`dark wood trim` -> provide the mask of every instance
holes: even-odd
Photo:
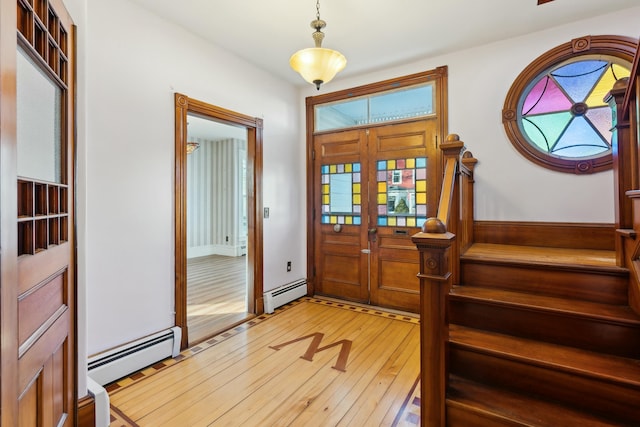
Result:
[[[0,159],[0,168],[2,175],[0,182],[0,230],[0,245],[2,252],[0,259],[0,347],[3,351],[0,355],[0,425],[13,426],[18,425],[18,326],[18,307],[17,303],[18,291],[17,282],[18,278],[17,257],[17,227],[15,226],[17,218],[17,185],[16,96],[16,59],[17,39],[16,35],[17,5],[15,0],[0,0]]]
[[[319,104],[337,101],[415,85],[436,80],[438,81],[435,96],[435,104],[437,111],[437,144],[444,142],[448,131],[448,66],[440,66],[435,69],[334,92],[306,98],[306,138],[307,150],[306,155],[307,165],[306,169],[307,189],[307,287],[308,295],[313,295],[316,287],[315,278],[314,210],[314,201],[317,196],[317,189],[314,180],[314,121],[314,107]],[[437,162],[436,177],[442,177],[444,166],[444,161],[441,157]],[[374,128],[374,124],[359,127],[361,128]],[[433,188],[441,188],[441,182],[437,182]],[[391,122],[377,125],[382,126],[397,122]],[[441,151],[437,150],[438,155],[441,156]],[[358,127],[348,128],[353,130]]]
[[[262,298],[263,290],[263,221],[262,176],[263,164],[262,157],[263,123],[262,119],[248,116],[190,98],[177,92],[174,97],[175,101],[175,169],[174,173],[175,183],[175,252],[175,325],[182,328],[182,336],[181,349],[188,348],[188,338],[186,300],[187,296],[186,227],[186,154],[187,132],[187,114],[190,113],[228,124],[247,128],[247,166],[248,220],[248,246],[247,255],[248,269],[247,280],[254,285],[249,291],[249,312],[253,314],[261,314],[264,310]]]
[[[606,250],[615,250],[615,229],[613,224],[569,223],[539,222],[482,221],[475,220],[474,225],[474,243],[481,243],[506,244],[513,245],[570,248]]]
[[[79,399],[77,406],[78,408],[77,413],[77,427],[95,427],[95,399],[91,394]]]

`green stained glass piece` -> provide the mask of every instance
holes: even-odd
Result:
[[[552,148],[573,117],[570,112],[561,112],[557,113],[547,114],[523,118],[522,123],[524,129],[524,133],[537,148],[544,152],[549,153]]]

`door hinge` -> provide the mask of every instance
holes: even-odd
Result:
[[[315,150],[312,150],[312,160],[315,160]]]
[[[371,130],[367,129],[366,128],[365,133],[368,137],[370,133],[370,131]]]
[[[434,141],[436,150],[438,147],[438,136],[436,135],[434,135]]]

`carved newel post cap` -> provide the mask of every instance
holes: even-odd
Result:
[[[626,89],[628,85],[629,79],[628,77],[623,77],[616,81],[612,89],[613,90],[622,89]]]
[[[422,227],[422,232],[426,233],[443,234],[447,232],[445,224],[437,218],[431,217],[433,218],[428,218],[425,222]]]
[[[459,141],[459,135],[457,134],[450,134],[446,137],[446,141],[449,142],[454,142]]]

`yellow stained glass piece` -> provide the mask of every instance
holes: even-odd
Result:
[[[415,168],[415,159],[411,158],[410,159],[406,159],[406,168],[409,169]]]
[[[378,182],[378,193],[386,193],[387,189],[387,185],[386,182]]]
[[[416,203],[419,204],[426,204],[427,202],[427,200],[426,193],[416,193]]]
[[[615,75],[609,70],[604,74],[586,101],[586,104],[591,107],[605,106],[604,98],[616,82],[616,77],[630,77],[630,71],[613,63],[612,67],[616,75]]]
[[[378,204],[386,204],[387,202],[387,194],[385,193],[381,193],[379,194],[378,195]]]
[[[361,192],[361,184],[359,183],[354,183],[353,186],[353,193],[356,194],[360,194]]]
[[[416,180],[416,191],[419,192],[426,192],[427,188],[426,181],[422,180],[418,180],[417,182]]]
[[[358,205],[362,204],[361,203],[361,195],[359,194],[354,194],[353,199],[353,204]]]
[[[330,173],[336,173],[337,171],[337,165],[330,165],[329,170],[330,168]]]
[[[412,217],[408,217],[407,220],[407,226],[410,227],[415,227],[416,225],[416,219]]]
[[[396,169],[396,161],[394,160],[388,160],[387,163],[387,170],[391,170]]]
[[[348,225],[352,225],[353,223],[353,217],[349,216],[348,215],[345,219],[345,223]]]
[[[352,172],[352,164],[346,164],[345,167],[345,172],[349,172],[348,173]]]
[[[331,216],[330,222],[332,223],[330,224],[337,224],[338,221],[337,216]]]
[[[330,194],[330,185],[328,184],[323,184],[322,187],[322,194]]]
[[[397,221],[395,217],[389,217],[388,220],[388,226],[395,226],[397,225]]]
[[[322,200],[322,204],[326,205],[330,204],[330,196],[328,195],[323,195]]]

